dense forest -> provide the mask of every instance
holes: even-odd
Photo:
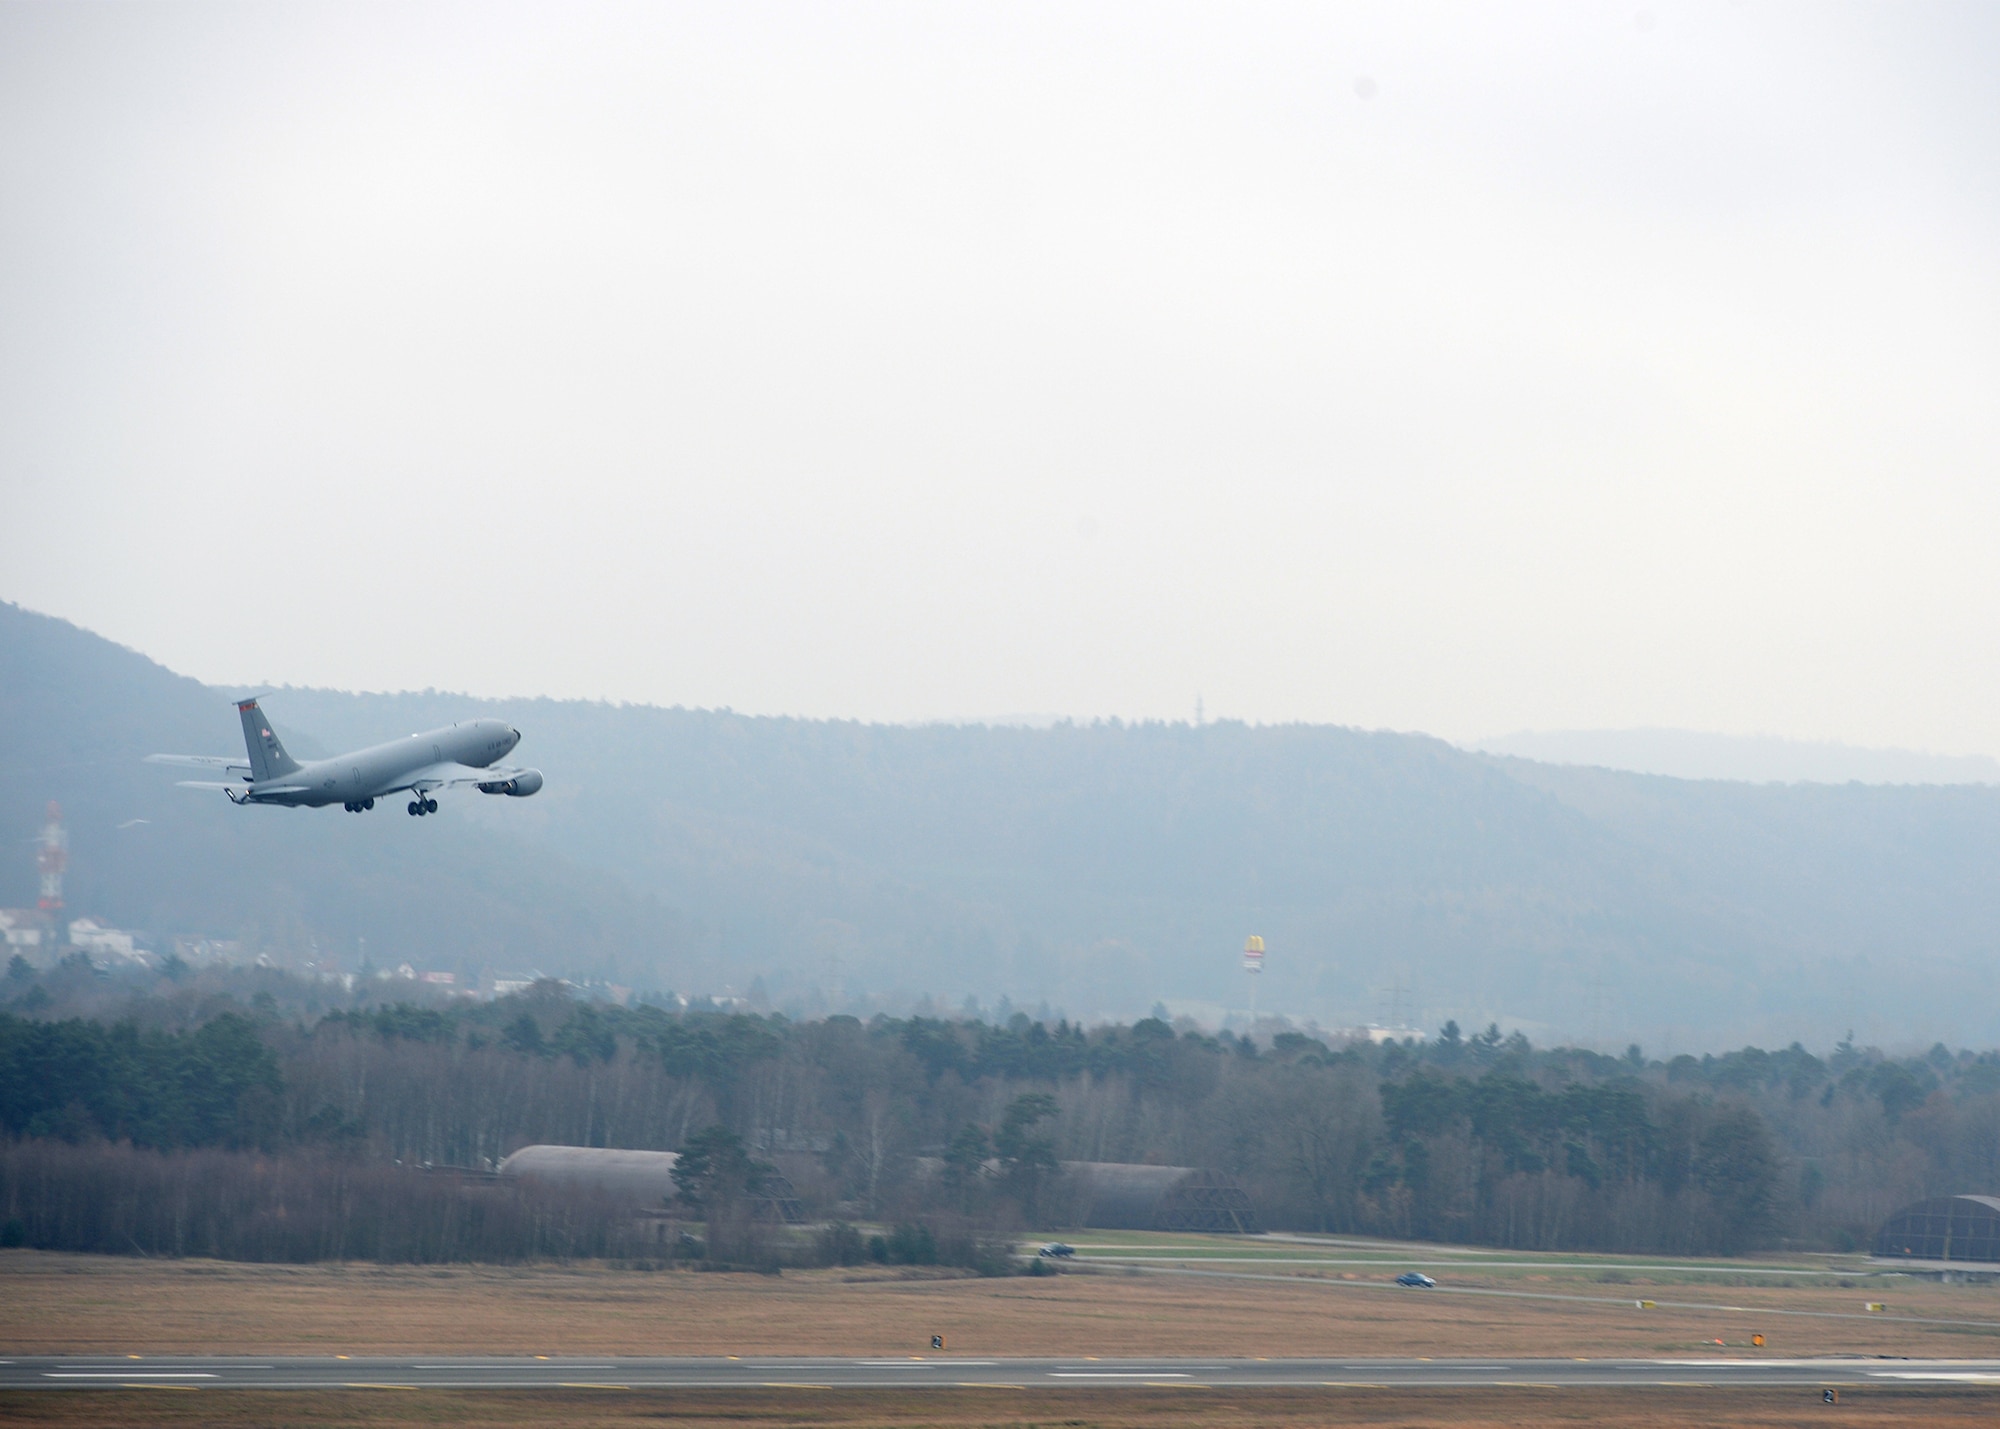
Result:
[[[1062,1230],[1062,1201],[1037,1174],[1066,1159],[1215,1167],[1242,1179],[1267,1227],[1433,1238],[1528,1248],[1724,1252],[1778,1246],[1854,1249],[1894,1207],[1924,1195],[2000,1188],[2000,1054],[1945,1050],[1899,1060],[1845,1042],[1825,1059],[1797,1047],[1655,1061],[1636,1046],[1619,1058],[1449,1024],[1430,1040],[1344,1046],[1268,1021],[1253,1039],[1150,1018],[1126,1025],[919,1016],[809,1019],[581,1001],[555,981],[495,1002],[326,1004],[337,990],[271,971],[173,968],[152,987],[123,989],[78,958],[43,974],[16,959],[0,997],[0,1214],[12,1239],[38,1245],[307,1259],[328,1255],[426,1259],[614,1252],[614,1222],[580,1205],[453,1197],[436,1167],[484,1171],[518,1146],[538,1142],[676,1150],[716,1135],[787,1176],[811,1219],[916,1224],[945,1212],[996,1227]],[[967,1173],[943,1189],[916,1171],[922,1156]]]

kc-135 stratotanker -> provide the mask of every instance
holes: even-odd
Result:
[[[498,762],[519,744],[521,732],[501,720],[481,719],[458,723],[335,757],[302,764],[288,755],[254,697],[238,701],[248,760],[216,756],[154,754],[147,762],[218,771],[222,780],[179,780],[181,787],[220,790],[234,803],[318,808],[338,803],[351,813],[372,809],[377,798],[408,791],[412,796],[406,811],[415,817],[437,812],[436,790],[471,785],[488,794],[526,797],[543,788],[540,770],[507,766]]]

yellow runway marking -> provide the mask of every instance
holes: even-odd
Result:
[[[343,1386],[350,1388],[390,1390],[406,1390],[413,1391],[417,1389],[416,1385],[384,1383],[358,1382],[350,1382]]]
[[[124,1382],[119,1387],[138,1389],[151,1389],[170,1390],[186,1392],[199,1392],[199,1386],[179,1385],[171,1385],[148,1382]]]
[[[789,1383],[784,1382],[765,1382],[762,1387],[776,1388],[832,1390],[833,1386],[828,1384]]]
[[[629,1385],[591,1382],[559,1382],[558,1387],[573,1388],[619,1390],[629,1390]]]

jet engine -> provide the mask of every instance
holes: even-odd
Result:
[[[480,783],[476,786],[482,793],[524,797],[535,794],[543,787],[544,779],[540,771],[535,769],[527,769],[509,778]]]

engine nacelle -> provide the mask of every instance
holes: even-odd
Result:
[[[529,769],[506,779],[480,783],[476,786],[482,793],[524,797],[536,794],[543,786],[545,780],[539,770]]]

